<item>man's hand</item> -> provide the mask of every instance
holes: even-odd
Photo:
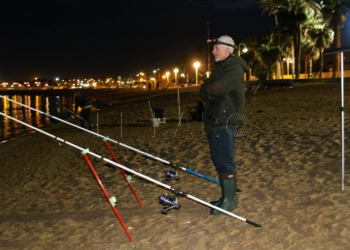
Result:
[[[216,94],[220,93],[220,85],[214,82],[211,83],[206,85],[206,90],[208,94],[213,95],[218,95]]]

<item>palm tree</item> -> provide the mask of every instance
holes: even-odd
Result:
[[[263,12],[268,12],[269,15],[275,15],[276,26],[278,27],[279,23],[283,26],[287,27],[292,34],[294,39],[292,47],[295,47],[294,55],[295,59],[296,67],[296,78],[298,79],[300,76],[300,68],[301,46],[302,28],[307,22],[308,16],[321,14],[321,6],[312,0],[257,0],[257,2],[263,10]]]
[[[322,78],[323,66],[324,63],[323,54],[325,48],[329,48],[331,43],[333,42],[334,36],[334,31],[330,28],[327,26],[327,22],[322,18],[315,18],[309,28],[308,33],[310,37],[315,44],[315,46],[319,49],[320,55],[320,63],[319,67],[320,71],[319,78]]]
[[[275,71],[280,71],[275,75],[282,75],[282,79],[284,74],[284,69],[283,64],[284,58],[289,58],[293,57],[292,55],[292,51],[293,47],[292,46],[293,42],[293,38],[287,29],[283,28],[282,29],[278,29],[274,31],[275,37],[274,35],[275,44],[278,44],[280,47],[280,53],[278,59],[276,63],[278,67],[277,66]],[[289,60],[287,60],[287,65],[289,65]]]
[[[321,2],[322,12],[324,16],[324,17],[330,24],[332,28],[333,26],[334,32],[334,47],[336,48],[340,48],[341,46],[341,29],[346,21],[347,15],[350,11],[350,4],[349,0],[324,0],[322,1]],[[338,53],[334,54],[334,61],[335,61],[333,73],[333,77],[336,77],[336,73],[339,72],[340,64],[340,55],[341,54]]]
[[[265,37],[266,41],[256,48],[255,52],[255,56],[259,61],[267,66],[268,70],[268,74],[267,79],[271,79],[272,75],[272,68],[276,63],[281,56],[281,47],[277,45],[276,44],[274,40],[276,34],[272,33]]]
[[[266,38],[267,34],[266,32],[263,32],[256,35],[250,37],[247,42],[247,47],[248,45],[249,49],[248,53],[244,53],[242,56],[243,59],[245,59],[248,65],[251,69],[251,74],[255,77],[261,78],[261,73],[263,72],[267,72],[267,68],[266,65],[259,60],[258,59],[255,52],[257,48],[262,44],[260,43],[264,43]],[[251,80],[251,75],[250,78]]]
[[[289,67],[290,65],[290,61],[292,57],[293,59],[292,52],[292,48],[290,44],[285,44],[287,45],[281,46],[281,51],[282,61],[285,62],[286,62],[287,66],[287,75],[291,74],[290,73]],[[284,65],[282,63],[281,71],[282,79],[285,73],[284,69]],[[294,75],[292,72],[292,76]],[[293,71],[294,73],[294,68]]]
[[[312,62],[320,58],[320,51],[316,46],[314,42],[309,38],[308,40],[304,42],[304,45],[302,49],[305,56],[305,78],[312,78],[312,67],[313,63]]]

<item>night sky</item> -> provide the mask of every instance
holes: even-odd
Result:
[[[0,81],[30,80],[36,77],[50,79],[67,77],[72,78],[101,78],[134,75],[141,71],[149,74],[156,68],[172,70],[179,62],[181,57],[187,54],[194,55],[196,48],[201,45],[207,52],[207,22],[209,22],[210,39],[224,34],[232,36],[236,43],[246,42],[247,38],[274,27],[274,18],[262,14],[262,10],[254,5],[255,0],[38,0],[34,1],[26,0],[2,0],[0,6]]]

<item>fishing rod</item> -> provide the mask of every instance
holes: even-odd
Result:
[[[246,107],[252,102],[256,100],[255,95],[257,91],[262,83],[262,81],[260,80],[258,80],[258,84],[254,90],[255,83],[254,86],[252,88],[253,92],[252,94],[246,103]]]
[[[240,220],[256,227],[261,227],[261,225],[247,219],[225,210],[219,207],[213,205],[187,193],[175,188],[142,174],[115,162],[92,152],[79,146],[69,142],[63,139],[28,124],[13,117],[0,112],[0,114],[8,118],[39,132],[50,137],[56,139],[59,143],[61,142],[73,147],[79,150],[83,155],[88,154],[97,158],[109,164],[111,164],[128,172],[138,176],[141,178],[149,181],[165,188],[171,191],[176,195],[178,195],[182,197],[186,197],[204,205],[212,208],[230,216]]]
[[[89,133],[108,140],[121,146],[129,149],[146,156],[150,158],[161,162],[165,164],[169,165],[174,168],[179,169],[197,176],[215,183],[220,184],[221,183],[217,180],[213,178],[204,175],[192,170],[175,164],[158,157],[152,155],[122,143],[99,134],[92,131],[76,125],[54,116],[48,114],[44,112],[31,107],[18,102],[0,95],[0,98],[7,100],[22,106],[38,112],[49,117],[57,120],[75,127]],[[241,190],[236,190],[239,191]]]
[[[257,87],[255,89],[250,99],[250,101],[254,101],[255,99],[255,94],[256,92],[259,88],[261,84],[260,80],[259,83]]]

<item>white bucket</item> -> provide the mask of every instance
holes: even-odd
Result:
[[[160,119],[158,118],[153,118],[155,119],[151,119],[151,123],[152,127],[159,127],[159,125]]]

